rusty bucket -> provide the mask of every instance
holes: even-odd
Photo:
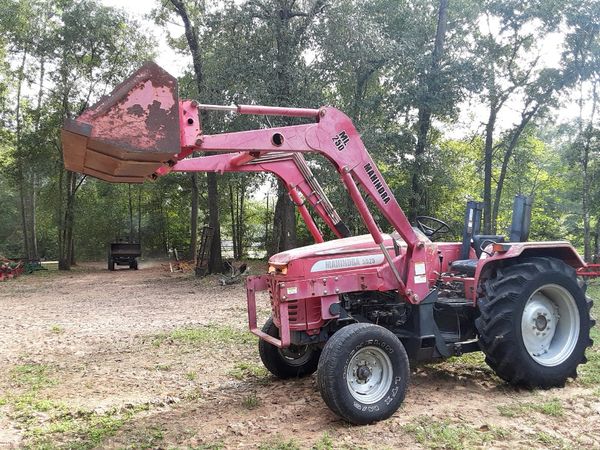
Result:
[[[66,120],[62,130],[62,140],[64,163],[68,170],[87,174],[106,181],[115,182],[140,183],[155,172],[158,168],[172,160],[180,150],[179,103],[177,91],[177,80],[153,62],[148,62],[125,81],[116,87],[113,92],[85,111],[74,120]]]

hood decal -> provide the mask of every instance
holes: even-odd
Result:
[[[332,270],[375,265],[383,263],[384,258],[384,254],[373,254],[371,255],[366,255],[362,256],[328,259],[320,260],[314,263],[311,269],[311,272],[316,272]]]

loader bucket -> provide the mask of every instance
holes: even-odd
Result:
[[[87,174],[106,181],[135,183],[143,181],[165,163],[173,159],[180,150],[179,105],[177,90],[177,80],[153,62],[148,62],[125,81],[116,87],[113,92],[85,111],[74,120],[66,120],[62,130],[62,140],[64,163],[68,170]]]

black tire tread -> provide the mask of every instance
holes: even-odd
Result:
[[[342,328],[331,337],[322,351],[317,372],[317,386],[326,405],[337,415],[354,424],[367,424],[377,420],[382,420],[392,415],[396,409],[387,412],[383,417],[373,420],[363,416],[355,410],[348,411],[340,402],[340,395],[336,388],[335,380],[339,380],[341,376],[334,362],[344,361],[347,356],[347,349],[344,344],[353,340],[356,335],[364,334],[366,330],[376,329],[390,339],[397,340],[398,338],[390,331],[380,326],[368,323],[356,323]],[[404,389],[399,398],[399,406],[402,402],[408,386],[410,372],[408,358],[404,350],[398,356],[406,369]],[[405,350],[399,340],[400,347]]]
[[[500,378],[513,384],[531,388],[536,387],[547,388],[564,385],[564,381],[545,379],[532,373],[523,365],[519,363],[519,356],[517,350],[518,343],[513,331],[513,321],[516,320],[514,312],[521,300],[521,295],[523,284],[533,280],[537,276],[545,272],[558,272],[576,281],[576,271],[562,261],[554,258],[533,257],[518,260],[513,264],[498,270],[495,275],[484,283],[485,296],[478,300],[480,315],[475,322],[479,335],[479,343],[486,356],[486,362],[496,373]],[[572,371],[571,376],[576,377],[576,366],[586,361],[583,348],[579,361]],[[586,296],[586,301],[589,312],[592,305],[591,299]],[[590,327],[594,325],[595,321],[589,320]]]
[[[310,375],[317,370],[320,354],[321,352],[315,348],[309,360],[303,366],[291,366],[287,364],[280,354],[277,347],[261,339],[259,342],[259,354],[264,366],[274,375],[280,379],[299,378]],[[279,337],[279,331],[274,323],[272,318],[269,318],[263,326],[262,331],[274,337]]]

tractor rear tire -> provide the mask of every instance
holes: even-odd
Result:
[[[264,365],[272,374],[281,379],[298,378],[310,375],[316,371],[318,364],[321,351],[318,347],[312,346],[300,346],[292,345],[285,349],[281,349],[261,339],[259,342],[259,355]],[[262,331],[273,337],[279,338],[279,330],[274,323],[272,318],[269,318],[263,327]]]
[[[480,315],[475,322],[479,335],[479,344],[486,357],[486,362],[500,378],[512,384],[532,388],[562,387],[569,377],[576,378],[578,365],[586,362],[585,351],[593,342],[589,336],[590,327],[595,323],[590,317],[592,302],[579,284],[575,270],[560,260],[552,258],[533,257],[516,260],[514,264],[497,270],[496,274],[484,283],[485,296],[479,300]]]
[[[408,385],[410,373],[408,356],[402,343],[392,332],[378,325],[363,323],[347,325],[335,333],[327,342],[320,357],[317,375],[317,383],[323,399],[332,411],[350,423],[362,425],[386,419],[396,412],[404,400]]]

